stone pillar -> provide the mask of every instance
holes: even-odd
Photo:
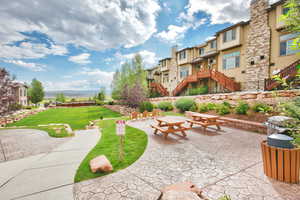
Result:
[[[259,90],[264,90],[264,83],[266,78],[269,78],[270,54],[271,42],[271,30],[268,24],[268,13],[267,9],[269,6],[268,0],[252,0],[250,6],[251,18],[248,36],[247,36],[246,59],[246,82],[245,89],[250,91]]]
[[[171,66],[169,72],[170,89],[169,92],[172,97],[172,92],[176,87],[178,83],[178,69],[176,53],[177,53],[177,48],[178,48],[177,46],[173,46],[171,52]]]

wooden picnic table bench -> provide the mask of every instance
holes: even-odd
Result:
[[[191,115],[193,119],[191,120],[187,120],[188,123],[190,123],[190,128],[192,128],[194,124],[201,125],[204,129],[205,131],[208,126],[217,126],[218,130],[222,130],[221,129],[220,125],[224,122],[221,121],[219,116],[210,115],[206,114],[195,113]]]
[[[151,125],[152,128],[155,129],[154,134],[157,134],[159,130],[164,135],[164,139],[167,139],[168,135],[168,134],[172,133],[181,132],[184,138],[186,135],[185,131],[189,129],[189,128],[183,126],[183,123],[184,125],[185,121],[181,120],[166,118],[158,118],[156,119],[158,123],[157,125]],[[165,128],[166,127],[168,128]]]

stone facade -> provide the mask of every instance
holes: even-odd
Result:
[[[250,91],[259,90],[264,90],[264,82],[266,78],[269,78],[269,74],[268,70],[270,65],[270,59],[271,37],[271,30],[268,24],[268,12],[267,10],[269,6],[268,0],[252,0],[250,6],[251,14],[251,18],[249,32],[247,39],[246,58],[246,75],[247,81],[245,89]]]

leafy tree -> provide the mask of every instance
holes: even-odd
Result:
[[[122,65],[120,71],[117,70],[114,75],[111,87],[112,87],[112,98],[116,100],[120,100],[129,106],[136,107],[142,102],[146,99],[147,93],[147,88],[146,73],[141,56],[138,54],[130,61],[132,62],[127,62]]]
[[[284,21],[286,28],[289,32],[295,33],[300,33],[300,0],[287,0],[286,4],[285,5],[285,9],[286,7],[289,11],[285,14],[281,16],[282,21]],[[300,34],[298,34],[295,40],[294,41],[293,47],[296,49],[300,49]]]
[[[10,105],[15,103],[15,98],[13,98],[13,96],[11,92],[11,88],[12,80],[13,79],[8,72],[4,68],[0,68],[0,116],[5,114],[5,113],[9,111],[10,107]]]
[[[56,96],[56,101],[59,102],[64,103],[66,100],[65,95],[62,93],[58,93]]]
[[[95,100],[96,99],[100,101],[104,101],[106,96],[106,91],[105,87],[103,87],[99,90],[101,91],[95,96]]]
[[[36,104],[42,101],[44,97],[45,93],[44,94],[44,89],[41,82],[34,78],[31,83],[31,85],[29,89],[29,98],[32,103]]]

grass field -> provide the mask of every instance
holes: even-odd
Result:
[[[10,126],[34,126],[42,124],[57,123],[65,123],[70,125],[73,130],[84,129],[87,124],[92,120],[99,119],[101,115],[103,118],[107,118],[120,117],[120,114],[112,111],[103,107],[95,106],[90,107],[63,108],[49,109],[43,112],[41,112],[35,115],[30,116],[19,121],[9,125]]]
[[[125,158],[123,162],[119,162],[119,138],[116,134],[115,120],[104,120],[100,122],[100,126],[102,129],[102,136],[98,143],[89,153],[82,162],[79,167],[76,173],[75,178],[75,182],[79,182],[85,180],[102,176],[108,174],[108,173],[99,172],[95,174],[90,171],[89,165],[89,161],[97,156],[101,155],[105,155],[109,159],[113,166],[115,172],[121,169],[123,169],[130,165],[138,159],[143,153],[147,145],[148,140],[146,134],[142,131],[126,125],[125,145],[124,149],[125,153]]]

